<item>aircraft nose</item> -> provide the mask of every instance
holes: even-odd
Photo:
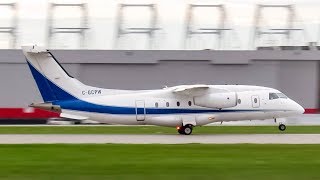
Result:
[[[306,111],[305,110],[300,104],[296,103],[294,104],[296,104],[295,106],[295,110],[298,114],[302,114]]]

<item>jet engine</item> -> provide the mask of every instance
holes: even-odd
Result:
[[[201,96],[194,97],[194,104],[200,106],[204,107],[221,109],[222,108],[228,108],[233,107],[237,105],[237,96],[235,92],[227,92],[225,93],[214,93],[208,94]]]

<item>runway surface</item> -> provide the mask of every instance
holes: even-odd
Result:
[[[106,143],[127,144],[185,144],[190,143],[213,144],[237,144],[241,143],[262,144],[320,144],[320,134],[250,134],[228,135],[192,135],[188,136],[182,135],[62,135],[58,134],[54,135],[29,134],[25,135],[21,134],[15,134],[11,135],[0,135],[0,144],[54,144],[58,143],[69,144],[102,144]]]

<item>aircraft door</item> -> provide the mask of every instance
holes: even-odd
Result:
[[[253,108],[257,108],[260,107],[260,100],[258,95],[253,95],[251,98],[252,102],[252,106]]]
[[[136,120],[139,121],[144,121],[145,119],[146,110],[145,109],[145,101],[143,100],[136,100],[135,104],[136,106]]]

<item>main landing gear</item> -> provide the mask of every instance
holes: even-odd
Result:
[[[177,128],[179,134],[188,135],[192,134],[193,126],[194,125],[188,124],[187,125],[178,127]]]

